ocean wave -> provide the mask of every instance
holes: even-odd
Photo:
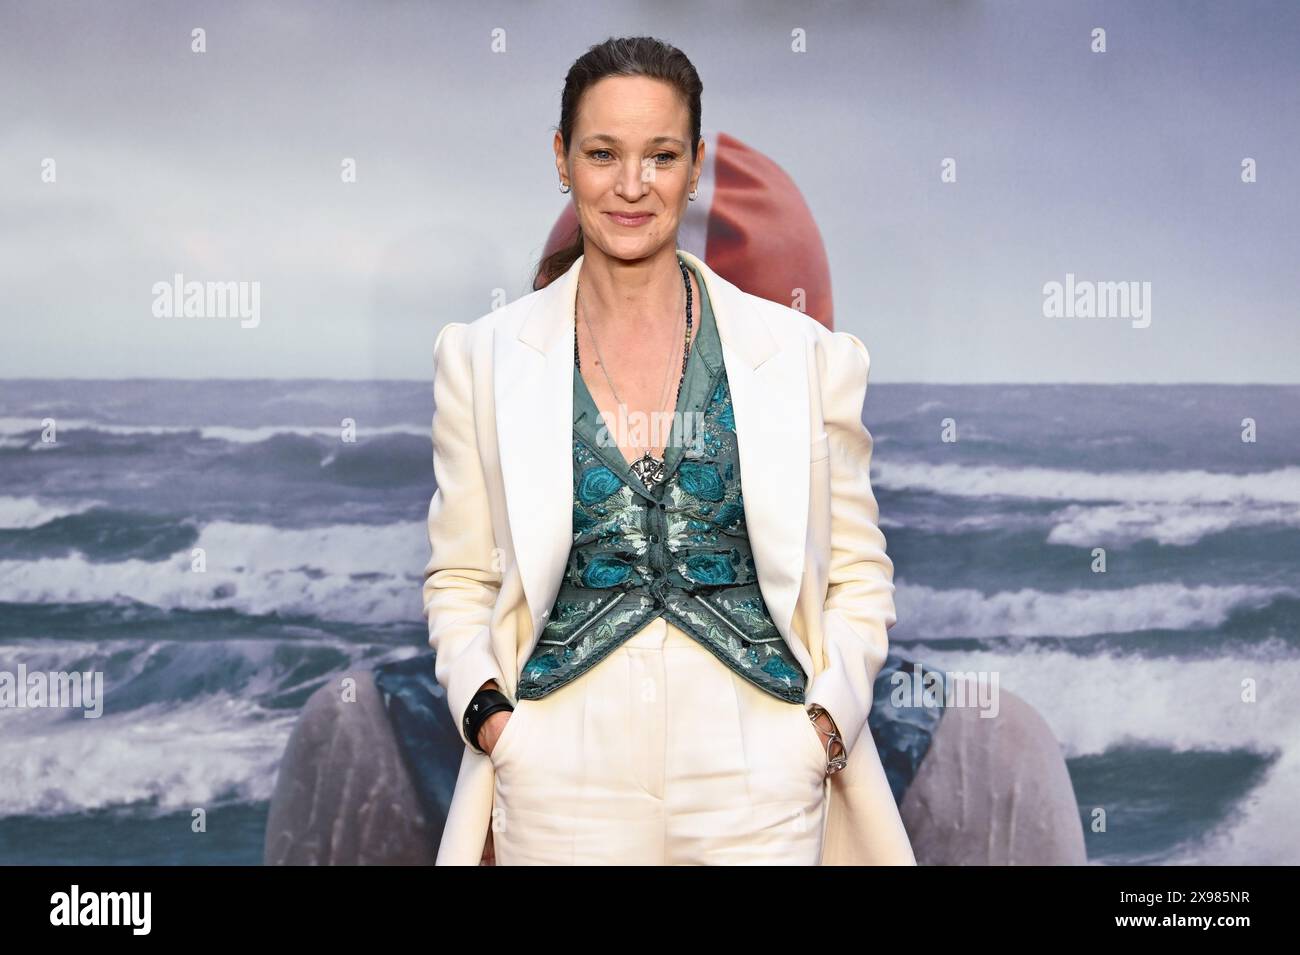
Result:
[[[97,719],[74,717],[25,726],[23,732],[0,733],[0,764],[5,766],[5,785],[0,788],[0,815],[53,815],[139,803],[153,803],[159,813],[223,803],[268,801],[274,789],[276,770],[297,712],[267,714],[258,704],[239,696],[222,693],[179,707],[169,703],[152,704],[118,715],[107,714]]]
[[[75,418],[55,419],[58,432],[88,431],[117,436],[153,436],[193,434],[204,440],[216,440],[239,444],[256,444],[284,435],[337,439],[341,431],[341,425],[319,426],[301,425],[226,426],[222,425],[135,425],[115,424]],[[43,445],[38,436],[43,427],[39,419],[6,417],[0,419],[0,447],[18,448],[22,447],[35,448]],[[358,426],[358,434],[362,437],[389,435],[414,435],[428,438],[431,434],[430,425],[410,424],[396,424],[380,426]]]
[[[0,764],[6,767],[5,786],[0,788],[0,815],[57,815],[142,803],[158,815],[197,805],[263,802],[270,798],[278,764],[305,695],[334,674],[373,667],[377,660],[373,648],[327,638],[299,641],[232,639],[197,641],[104,640],[91,643],[46,639],[21,645],[0,645],[0,670],[16,674],[20,662],[32,673],[101,673],[100,717],[87,718],[77,709],[45,707],[0,710],[6,732],[0,735]],[[85,710],[97,709],[86,700]]]
[[[34,497],[17,497],[0,495],[0,529],[31,529],[57,519],[85,512],[97,506],[101,506],[103,502],[94,500],[74,501],[43,501]]]
[[[1057,593],[1026,589],[985,594],[973,589],[937,589],[922,585],[907,585],[900,579],[894,599],[900,632],[916,639],[995,638],[1000,637],[1079,637],[1160,629],[1175,630],[1212,629],[1223,624],[1233,612],[1263,608],[1278,597],[1295,595],[1291,589],[1244,584],[1188,586],[1175,583],[1154,583],[1125,588],[1074,589]]]
[[[429,557],[427,534],[420,521],[380,525],[343,524],[307,529],[292,529],[219,521],[204,525],[193,547],[162,561],[128,560],[98,563],[82,556],[0,561],[0,591],[12,603],[53,604],[136,601],[163,609],[230,609],[248,615],[274,614],[373,624],[421,621],[420,579]],[[202,550],[206,564],[202,573],[192,569],[193,549]]]
[[[956,497],[990,499],[1002,497],[1055,501],[1200,504],[1257,504],[1300,505],[1300,465],[1261,472],[1233,474],[1196,470],[1162,471],[1092,471],[1028,467],[1021,468],[990,465],[929,464],[918,461],[881,461],[874,464],[873,482],[876,488],[897,491],[923,491]]]
[[[1123,547],[1146,540],[1169,546],[1191,546],[1208,536],[1237,529],[1268,526],[1300,528],[1300,508],[1285,504],[1257,504],[1246,508],[1238,503],[1159,503],[1145,502],[1092,506],[1073,505],[1051,515],[1052,527],[1046,538],[1047,543],[1089,547],[1102,543],[1111,547]]]
[[[990,535],[989,546],[999,546],[995,536],[1010,533],[1042,534],[1042,543],[1087,548],[1099,546],[1122,549],[1148,540],[1163,546],[1190,547],[1213,535],[1251,528],[1300,529],[1300,508],[1288,504],[1194,503],[1143,502],[1108,504],[1069,504],[1060,507],[1006,500],[989,502],[966,513],[951,505],[944,508],[926,506],[935,499],[928,497],[915,501],[900,501],[880,512],[880,526],[886,531],[916,531],[940,537],[967,535]]]

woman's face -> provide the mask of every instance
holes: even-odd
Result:
[[[697,184],[705,150],[701,139],[693,156],[689,144],[690,113],[669,84],[645,77],[606,77],[591,86],[581,99],[574,127],[571,156],[565,156],[561,137],[557,131],[554,144],[561,181],[570,183],[576,213],[589,249],[592,244],[611,257],[630,261],[650,256],[666,243],[674,243],[689,193]]]

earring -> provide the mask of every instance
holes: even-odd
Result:
[[[571,185],[562,182],[559,187],[559,192],[566,194],[571,191]]]
[[[692,189],[688,195],[688,200],[695,201],[697,197],[697,189]]]

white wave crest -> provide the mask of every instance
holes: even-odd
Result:
[[[872,482],[879,488],[894,490],[917,490],[952,496],[975,498],[1011,497],[1041,500],[1196,504],[1200,503],[1300,505],[1300,467],[1294,466],[1263,472],[1239,474],[1218,473],[1201,470],[1163,471],[1120,471],[1100,472],[1030,467],[1008,467],[992,465],[926,464],[922,462],[881,460]]]
[[[1089,506],[1073,504],[1052,515],[1053,526],[1046,539],[1048,543],[1084,547],[1098,546],[1123,547],[1145,540],[1172,546],[1192,546],[1206,536],[1236,529],[1267,526],[1300,528],[1300,507],[1283,504],[1257,504],[1249,507],[1234,503],[1216,504],[1152,503]]]
[[[310,425],[269,425],[256,427],[175,425],[135,425],[113,424],[77,418],[53,418],[58,432],[89,430],[118,435],[162,435],[196,433],[203,439],[245,444],[261,442],[282,434],[323,437],[337,440],[342,429],[341,425],[314,426]],[[41,444],[39,437],[29,441],[26,436],[43,429],[41,419],[29,418],[0,417],[0,447],[36,446]],[[423,437],[431,436],[430,426],[417,424],[396,424],[376,427],[357,427],[357,434],[361,438],[395,434],[408,434]]]
[[[37,527],[50,521],[62,517],[83,512],[103,503],[98,501],[44,502],[34,497],[0,496],[0,529],[25,529]]]
[[[219,521],[204,526],[193,548],[202,550],[206,566],[202,572],[194,571],[192,550],[156,562],[135,559],[113,562],[93,562],[79,556],[0,562],[0,591],[9,602],[43,604],[134,600],[163,609],[200,609],[229,608],[245,614],[307,615],[325,619],[363,623],[390,623],[422,620],[421,573],[429,558],[427,535],[420,521],[383,525],[345,524],[299,530]]]
[[[1276,597],[1293,592],[1286,589],[1243,584],[1187,586],[1175,583],[1156,583],[1116,589],[1076,589],[1060,592],[1047,592],[1028,588],[985,595],[974,589],[937,589],[922,585],[909,585],[900,579],[895,596],[899,633],[917,639],[1012,637],[1075,637],[1156,629],[1179,630],[1220,626],[1234,610],[1260,608]]]

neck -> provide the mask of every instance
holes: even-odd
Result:
[[[587,319],[593,326],[642,331],[677,321],[684,297],[682,276],[674,246],[667,245],[652,255],[641,259],[625,260],[608,256],[588,243],[580,270],[579,307],[585,310]]]

